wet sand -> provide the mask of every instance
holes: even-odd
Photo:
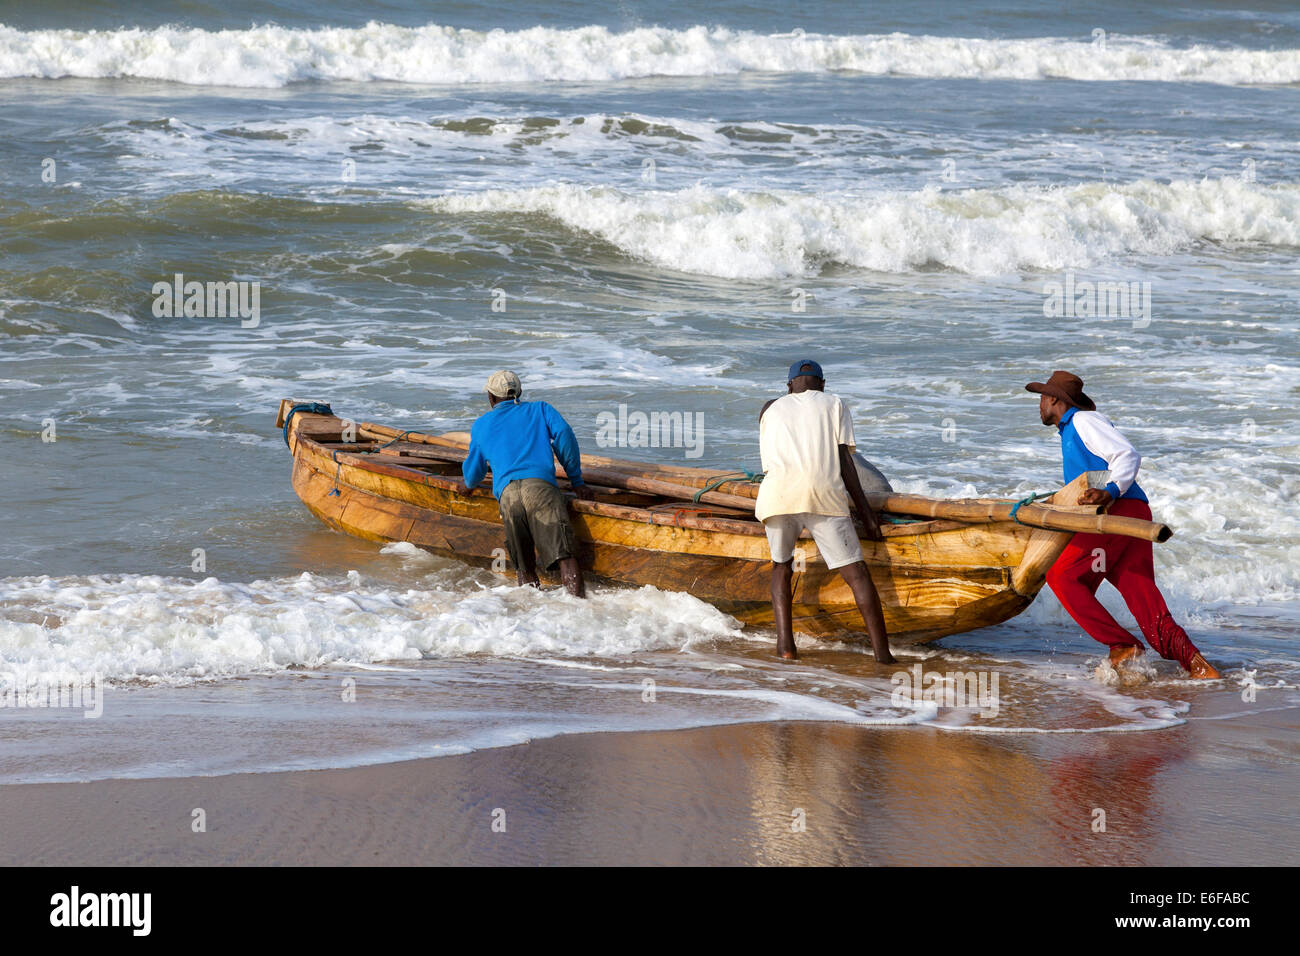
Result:
[[[770,723],[670,732],[573,735],[458,756],[341,770],[0,786],[0,863],[5,865],[458,864],[898,864],[1237,865],[1300,863],[1300,836],[1294,826],[1300,748],[1300,708],[1223,719],[1195,719],[1164,732],[1001,736],[914,729],[904,733],[834,724]],[[194,809],[205,811],[207,832],[192,832]],[[1097,809],[1106,811],[1105,832],[1093,831]]]

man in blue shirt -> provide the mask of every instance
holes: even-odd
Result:
[[[594,494],[582,481],[579,447],[574,432],[561,415],[546,402],[521,402],[522,384],[514,372],[502,370],[490,376],[486,388],[491,410],[472,425],[469,451],[463,466],[462,494],[477,486],[491,468],[494,495],[498,498],[509,556],[516,569],[518,583],[538,586],[537,564],[548,571],[558,566],[565,587],[575,596],[585,597],[584,581],[576,555],[575,539],[564,496],[555,481],[554,458],[559,460],[576,495],[584,500],[594,500]]]

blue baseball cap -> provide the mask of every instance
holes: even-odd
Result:
[[[810,360],[800,360],[792,364],[789,369],[788,382],[802,375],[810,375],[820,378],[824,378],[823,372],[821,366],[816,361]],[[803,369],[809,369],[809,371],[803,371]]]

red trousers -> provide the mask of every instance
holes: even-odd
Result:
[[[1077,533],[1047,574],[1047,582],[1074,620],[1094,639],[1109,646],[1141,646],[1141,642],[1118,624],[1095,596],[1102,581],[1107,579],[1119,591],[1151,647],[1165,659],[1175,660],[1188,669],[1191,660],[1198,652],[1183,629],[1174,621],[1154,580],[1153,549],[1149,541],[1118,535]],[[1110,507],[1108,514],[1151,519],[1151,512],[1146,502],[1122,498]]]

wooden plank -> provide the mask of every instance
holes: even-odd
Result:
[[[1028,598],[1034,597],[1041,589],[1045,581],[1046,573],[1058,558],[1073,537],[1073,533],[1039,529],[1034,532],[1022,558],[1012,574],[1012,587],[1018,593]],[[1090,486],[1086,472],[1057,492],[1050,500],[1064,506],[1076,506],[1078,497]]]

